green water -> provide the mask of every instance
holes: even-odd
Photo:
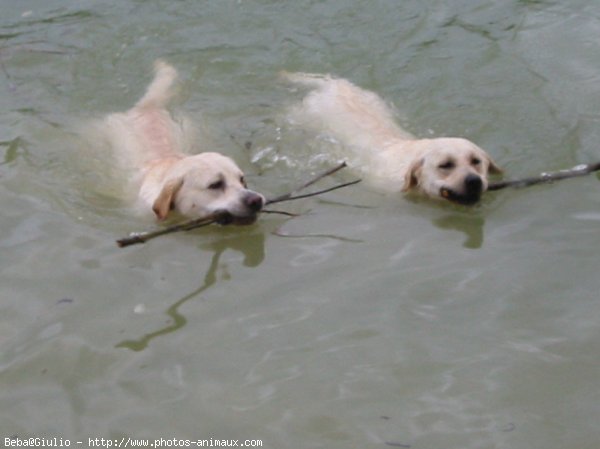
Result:
[[[109,173],[104,153],[91,154],[78,133],[80,122],[132,106],[150,79],[153,59],[163,57],[178,68],[182,82],[177,106],[191,115],[203,130],[202,147],[231,155],[247,173],[250,185],[270,196],[285,191],[330,165],[330,141],[289,127],[284,114],[302,94],[277,81],[280,69],[333,73],[377,92],[396,106],[401,124],[419,136],[465,136],[487,150],[512,178],[599,160],[600,114],[600,3],[589,1],[294,1],[148,1],[2,0],[0,4],[0,438],[67,438],[73,447],[89,447],[92,439],[182,439],[261,440],[266,448],[596,449],[600,440],[600,344],[599,265],[600,188],[597,175],[529,189],[490,193],[479,207],[471,209],[383,196],[361,185],[282,206],[300,218],[265,216],[250,228],[215,228],[159,238],[143,246],[119,249],[114,240],[155,225],[131,213]],[[348,174],[323,181],[323,187],[352,177]]]

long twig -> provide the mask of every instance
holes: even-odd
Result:
[[[296,217],[299,215],[297,214],[284,211],[274,210],[270,210],[262,209],[264,210],[259,211],[264,214],[277,214],[286,216],[291,217]]]
[[[292,199],[293,195],[298,192],[314,184],[324,178],[333,174],[347,166],[347,165],[344,161],[338,165],[318,175],[312,179],[289,193],[283,194],[272,199],[266,200],[266,205],[271,204]],[[325,192],[319,192],[315,194],[324,193]]]
[[[117,245],[121,248],[136,244],[141,244],[160,236],[167,234],[178,232],[187,231],[223,221],[225,221],[230,218],[228,213],[220,213],[203,218],[189,221],[153,231],[134,233],[127,237],[117,240]],[[329,176],[346,167],[346,163],[341,164],[320,174],[293,191],[267,200],[265,205],[315,196],[332,191],[358,183],[360,179],[310,193],[299,195],[294,194],[314,184],[325,177]],[[272,213],[290,216],[297,216],[296,214],[280,211],[262,210],[261,213]]]
[[[117,245],[122,248],[131,245],[144,243],[154,238],[167,234],[176,232],[187,231],[197,228],[203,227],[214,223],[218,221],[222,214],[217,214],[215,215],[170,226],[153,231],[134,233],[127,237],[117,240]]]
[[[600,162],[592,164],[584,164],[578,165],[569,169],[543,173],[535,177],[531,177],[515,180],[509,180],[492,183],[488,186],[488,191],[492,191],[499,190],[510,187],[515,188],[521,188],[544,183],[550,183],[561,180],[577,177],[584,176],[600,170]]]
[[[282,196],[274,199],[268,200],[266,202],[267,205],[279,202],[288,201],[306,198],[319,195],[333,191],[356,184],[362,181],[358,179],[352,181],[336,185],[332,187],[325,189],[309,193],[296,195],[288,194]]]

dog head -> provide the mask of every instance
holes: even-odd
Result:
[[[175,163],[166,176],[160,192],[153,204],[153,210],[159,220],[165,219],[170,210],[175,210],[185,216],[192,218],[199,218],[208,217],[214,214],[222,214],[221,224],[250,224],[256,221],[257,214],[262,208],[266,199],[260,194],[247,189],[243,173],[232,159],[217,153],[202,153],[197,155],[186,157]]]
[[[440,198],[464,205],[472,205],[478,202],[488,186],[488,174],[502,173],[500,169],[486,152],[468,140],[459,138],[439,138],[414,141],[416,158],[407,170],[403,191],[417,190],[433,198]]]

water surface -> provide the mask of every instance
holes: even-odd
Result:
[[[600,223],[600,194],[597,175],[530,189],[496,192],[472,209],[387,197],[359,186],[285,206],[288,211],[305,214],[292,220],[269,216],[246,229],[217,228],[161,238],[142,246],[119,250],[114,239],[155,225],[131,213],[110,176],[103,153],[91,154],[78,133],[80,122],[129,107],[143,93],[154,58],[163,57],[179,68],[182,84],[177,106],[189,113],[204,131],[203,147],[233,156],[248,174],[250,185],[269,194],[283,192],[331,164],[331,141],[289,127],[284,113],[302,94],[277,80],[280,69],[334,73],[381,94],[397,108],[400,123],[419,136],[465,136],[489,151],[511,178],[598,160],[600,85],[600,5],[591,1],[339,1],[121,1],[27,0],[0,3],[0,384],[0,437],[66,437],[74,442],[95,438],[260,439],[268,448],[596,448],[600,437],[600,367],[598,360],[600,333],[598,228]]]

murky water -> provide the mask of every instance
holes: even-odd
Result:
[[[331,141],[288,127],[284,113],[302,94],[277,81],[281,69],[336,73],[380,94],[397,107],[400,122],[415,135],[461,135],[487,149],[512,178],[599,160],[600,114],[600,3],[589,1],[294,1],[145,1],[5,0],[0,3],[0,369],[0,437],[68,438],[74,447],[89,447],[89,438],[150,438],[260,440],[266,448],[491,448],[596,449],[600,440],[600,279],[599,272],[600,188],[597,175],[538,188],[492,193],[474,210],[384,196],[360,186],[286,205],[288,211],[304,214],[292,220],[268,215],[247,229],[215,228],[157,239],[143,246],[118,249],[114,239],[154,225],[132,214],[121,200],[101,154],[89,154],[77,132],[80,121],[129,107],[145,89],[154,58],[165,57],[181,71],[180,107],[202,125],[205,147],[233,156],[248,173],[251,186],[270,195],[283,192],[331,164]],[[352,177],[348,173],[322,185]]]

